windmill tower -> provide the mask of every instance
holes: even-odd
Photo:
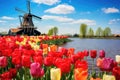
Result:
[[[35,15],[31,13],[30,2],[31,1],[27,0],[27,12],[24,11],[18,8],[15,8],[15,10],[19,12],[24,13],[24,14],[22,17],[21,15],[19,16],[20,26],[19,28],[13,28],[9,30],[8,34],[11,35],[40,35],[41,33],[35,29],[38,29],[35,27],[34,26],[33,20],[31,19],[36,18],[41,20],[42,18]]]

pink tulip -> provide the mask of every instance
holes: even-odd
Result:
[[[105,56],[105,51],[104,50],[100,50],[99,52],[99,56],[100,58],[104,58]]]
[[[40,69],[40,64],[38,63],[32,63],[30,67],[30,72],[33,77],[40,77],[44,75],[44,71],[41,67]]]
[[[1,56],[0,59],[0,67],[6,67],[7,65],[7,57],[3,56]]]

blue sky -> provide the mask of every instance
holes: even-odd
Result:
[[[47,33],[49,29],[55,26],[57,26],[59,30],[59,34],[72,34],[79,33],[79,30],[80,24],[84,23],[88,25],[88,28],[93,28],[95,32],[97,28],[100,27],[103,29],[106,27],[110,27],[112,31],[113,34],[120,34],[120,4],[119,6],[120,0],[31,0],[31,9],[32,13],[38,16],[42,17],[42,20],[33,19],[35,25],[38,29],[39,31],[43,33]],[[27,12],[26,5],[26,0],[0,0],[0,31],[8,31],[10,27],[11,28],[15,28],[19,26],[19,22],[18,15],[22,15],[25,13],[22,13],[15,11],[15,7],[17,7]]]

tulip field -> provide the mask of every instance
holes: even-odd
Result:
[[[60,47],[59,45],[66,43],[68,38],[67,36],[2,36],[4,37],[0,37],[0,80],[120,80],[120,55],[115,55],[116,59],[115,60],[109,57],[105,56],[105,54],[108,54],[103,50],[98,51],[96,50],[86,50],[75,52],[75,49],[73,48],[68,48]],[[87,60],[91,60],[91,64],[87,62],[89,61]],[[95,69],[97,66],[97,70]],[[90,57],[90,59],[87,58]]]

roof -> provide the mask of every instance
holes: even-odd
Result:
[[[21,30],[22,29],[16,28],[11,28],[11,30],[10,28],[11,32],[15,33]]]

